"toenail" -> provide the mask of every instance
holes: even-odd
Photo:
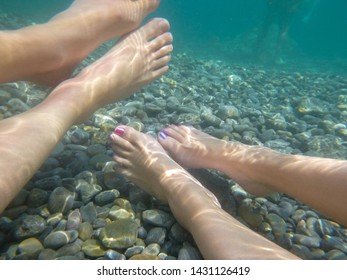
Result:
[[[167,137],[167,134],[163,131],[162,130],[159,134],[160,138],[162,138],[164,141]]]
[[[123,135],[125,131],[125,129],[121,127],[117,127],[114,131],[115,134],[119,136],[123,136]]]

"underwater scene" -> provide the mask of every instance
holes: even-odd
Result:
[[[347,0],[162,0],[158,8],[143,21],[158,17],[168,19],[173,37],[173,50],[168,72],[126,98],[102,106],[81,123],[71,126],[47,158],[0,215],[0,260],[96,260],[206,260],[191,233],[179,223],[168,205],[150,194],[115,170],[113,151],[108,144],[110,135],[118,125],[125,125],[154,137],[170,124],[191,126],[224,141],[239,142],[246,145],[266,147],[283,154],[337,159],[346,171],[347,149]],[[300,258],[310,260],[347,260],[347,230],[343,223],[347,213],[339,213],[337,218],[325,214],[315,208],[325,203],[319,201],[312,205],[284,192],[276,192],[262,196],[251,194],[243,185],[219,170],[207,168],[186,168],[189,172],[216,196],[223,209],[243,225]],[[44,23],[68,8],[73,1],[63,0],[0,0],[0,31],[15,30]],[[28,111],[42,103],[55,88],[23,79],[0,84],[0,122]],[[75,67],[74,76],[102,57],[119,41],[115,38],[96,48]],[[347,187],[347,173],[339,175],[340,190]],[[328,182],[325,189],[326,197],[333,191]],[[1,174],[12,179],[18,174]],[[346,207],[331,204],[341,210]],[[293,173],[294,179],[301,169]],[[0,184],[8,180],[0,178]],[[206,231],[206,236],[215,234]]]

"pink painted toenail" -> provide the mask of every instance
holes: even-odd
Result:
[[[114,131],[115,134],[119,136],[123,136],[123,135],[125,131],[125,129],[121,127],[117,127]]]

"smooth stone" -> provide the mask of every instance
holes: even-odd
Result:
[[[30,109],[30,107],[21,100],[17,98],[11,98],[7,103],[11,108],[11,110],[17,113],[25,112],[26,111]]]
[[[139,255],[135,255],[128,259],[131,260],[159,260],[161,259],[157,256],[150,255],[146,254],[137,254]]]
[[[82,218],[79,209],[75,209],[71,212],[70,212],[67,218],[67,222],[66,227],[67,230],[78,230],[82,222]]]
[[[140,226],[138,229],[138,238],[143,239],[145,239],[146,238],[148,233],[146,229],[144,227]]]
[[[81,172],[75,176],[75,179],[78,179],[74,181],[75,187],[76,185],[76,181],[77,183],[79,179],[81,179],[85,181],[89,184],[93,185],[98,183],[95,173],[87,170]]]
[[[97,216],[98,219],[105,219],[107,218],[110,211],[110,205],[107,205],[103,206],[96,206]]]
[[[86,240],[91,239],[91,238],[93,234],[93,228],[91,224],[86,222],[85,222],[81,224],[78,230],[79,236],[79,238],[85,241]]]
[[[111,260],[126,260],[126,256],[125,255],[118,252],[114,250],[110,249],[109,249],[107,250],[106,251],[104,256],[108,259]]]
[[[299,221],[304,219],[306,215],[306,212],[304,210],[300,209],[297,210],[293,213],[291,217],[292,217],[292,219],[298,223]]]
[[[184,243],[182,248],[179,251],[177,259],[180,260],[202,260],[202,257],[200,253],[196,248],[192,246],[188,243]]]
[[[44,247],[47,248],[53,249],[57,249],[69,243],[71,236],[69,232],[63,231],[57,231],[50,233],[44,240]]]
[[[102,188],[98,185],[94,184],[90,184],[86,181],[82,179],[79,179],[76,184],[76,191],[79,195],[84,204],[86,204],[92,200],[96,195],[102,191]]]
[[[119,197],[120,194],[118,190],[114,189],[109,190],[103,191],[96,195],[94,199],[95,204],[100,205],[98,206],[103,206],[109,203],[112,203],[115,199]]]
[[[156,244],[162,245],[164,244],[166,237],[167,230],[165,228],[159,227],[154,227],[156,228],[151,228],[148,232],[147,236],[145,240],[145,244],[158,243]]]
[[[80,211],[82,219],[83,222],[87,222],[92,224],[97,217],[97,212],[95,207],[93,203],[94,202],[89,202],[87,205],[81,206]]]
[[[14,229],[13,236],[16,240],[21,240],[26,238],[35,236],[41,233],[45,230],[46,226],[46,221],[41,216],[37,215],[26,215],[22,220],[18,227]]]
[[[65,213],[69,212],[72,208],[75,197],[75,194],[63,187],[56,187],[58,188],[54,189],[49,198],[48,203],[48,208],[51,213],[55,213],[60,212]]]
[[[128,212],[128,211],[124,209],[117,205],[114,205],[110,210],[109,215],[108,215],[110,219],[114,220],[121,219],[127,219],[134,218],[133,214]]]
[[[175,221],[174,217],[170,214],[161,210],[153,209],[151,210],[147,210],[142,212],[142,214],[143,222],[146,223],[151,224],[155,226],[164,227],[169,228]]]
[[[57,258],[58,256],[58,254],[55,250],[51,249],[43,249],[40,253],[38,257],[38,260],[53,260]]]
[[[322,249],[327,250],[333,249],[337,249],[341,251],[346,254],[347,254],[347,243],[342,240],[341,238],[334,236],[324,235],[321,242],[322,242]]]
[[[0,231],[4,232],[5,233],[9,232],[11,230],[16,226],[14,222],[9,217],[1,216],[0,217]]]
[[[90,257],[95,258],[104,256],[104,255],[106,251],[105,249],[99,240],[91,239],[89,239],[84,242],[82,246],[82,250],[84,253],[86,255]]]
[[[260,226],[263,221],[263,216],[259,213],[261,213],[261,206],[259,203],[251,201],[247,202],[248,201],[244,200],[244,203],[241,204],[238,210],[238,213],[242,219],[243,218],[250,226],[256,227]]]
[[[34,183],[34,187],[45,190],[46,191],[52,191],[62,186],[62,180],[60,176],[56,175],[49,177],[39,180]]]
[[[307,260],[313,259],[313,257],[310,250],[306,247],[302,245],[300,245],[294,244],[291,249],[291,252],[297,256],[302,259]]]
[[[21,254],[26,254],[30,256],[34,256],[35,257],[39,255],[39,254],[44,248],[41,242],[37,239],[33,237],[32,237],[22,241],[18,246],[18,252]]]
[[[267,219],[272,228],[274,234],[276,238],[276,240],[281,241],[281,240],[286,232],[287,230],[287,225],[285,221],[279,216],[277,214],[271,213],[267,215]]]
[[[50,215],[47,219],[47,224],[53,226],[57,225],[63,218],[63,214],[61,213],[57,213]]]
[[[97,144],[92,144],[87,147],[87,151],[88,155],[92,157],[99,154],[104,154],[106,151],[105,145]]]
[[[320,239],[313,237],[311,237],[299,234],[294,234],[293,238],[293,242],[296,243],[298,243],[307,247],[312,248],[319,248],[320,246]]]
[[[160,249],[161,249],[159,244],[153,243],[145,247],[143,251],[142,250],[142,254],[150,255],[155,256],[156,256],[160,253]]]
[[[284,201],[281,201],[278,205],[280,209],[281,217],[285,220],[286,220],[293,214],[295,209],[294,209],[293,205],[288,202]]]
[[[145,247],[143,246],[133,246],[128,248],[127,248],[124,254],[127,258],[130,258],[135,255],[141,254]]]
[[[77,127],[70,129],[67,134],[73,144],[78,144],[82,145],[87,143],[90,137],[88,132],[84,131],[84,130]]]
[[[112,162],[113,160],[112,158],[106,155],[103,154],[99,154],[94,156],[89,160],[89,165],[91,166],[96,170],[102,170],[102,169],[105,165],[108,162]]]
[[[130,219],[121,219],[113,222],[105,226],[101,231],[99,237],[105,247],[113,249],[122,249],[127,248],[135,244],[137,237],[137,231],[138,225],[134,220]]]
[[[187,240],[190,236],[190,235],[180,224],[176,223],[174,223],[172,227],[170,229],[170,236],[175,240],[182,243]]]
[[[325,259],[330,260],[346,260],[347,257],[345,253],[341,252],[340,250],[334,249],[329,251],[328,251],[325,256]]]
[[[30,192],[28,196],[28,198],[26,202],[28,207],[37,207],[47,203],[48,201],[49,195],[47,191],[37,188],[33,188]]]
[[[67,244],[57,250],[58,256],[73,256],[80,252],[82,248],[81,247],[81,246],[75,243],[71,243],[73,244]]]

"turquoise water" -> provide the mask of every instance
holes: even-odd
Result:
[[[196,55],[208,56],[220,59],[236,59],[249,61],[253,59],[249,46],[253,43],[258,29],[266,15],[266,0],[261,0],[177,0],[162,0],[159,9],[153,14],[170,20],[175,40],[175,47],[177,51],[186,51]],[[287,44],[287,56],[291,54],[291,59],[304,60],[318,60],[322,59],[343,62],[347,61],[347,0],[317,0],[317,4],[307,3],[302,4],[293,17],[288,34],[289,38]],[[2,0],[0,4],[1,11],[12,12],[28,17],[38,22],[47,20],[56,13],[66,8],[73,1],[69,0],[18,0],[6,1]]]

